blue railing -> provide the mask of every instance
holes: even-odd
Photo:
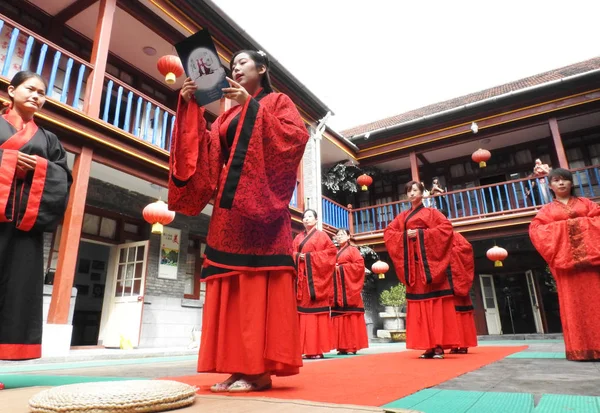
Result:
[[[175,120],[175,112],[137,91],[111,75],[105,74],[104,94],[101,107],[101,119],[143,140],[168,151],[170,149],[171,135]]]
[[[454,221],[467,219],[488,218],[538,209],[553,200],[549,188],[548,178],[540,177],[538,178],[527,178],[490,185],[470,188],[449,192],[423,199],[424,205],[444,211],[450,219]],[[353,225],[351,230],[353,234],[365,233],[384,230],[394,218],[403,211],[410,208],[410,204],[407,200],[355,209],[351,210]],[[575,191],[576,195],[591,198],[600,198],[600,165],[572,170]]]
[[[0,21],[0,75],[10,79],[20,70],[33,70],[48,80],[47,96],[79,110],[83,110],[86,81],[93,69],[92,65],[62,49],[40,36],[22,27],[8,18],[1,16]],[[100,113],[100,118],[106,122],[145,141],[169,151],[172,130],[175,122],[175,112],[148,97],[109,74],[105,74],[104,88]]]
[[[0,75],[6,78],[11,78],[20,70],[31,70],[48,79],[47,95],[56,100],[80,110],[83,108],[83,95],[87,78],[92,70],[93,66],[79,58],[63,50],[59,47],[17,24],[11,20],[3,17],[0,21]]]
[[[349,229],[349,214],[347,209],[325,197],[322,197],[322,222],[326,224],[335,228],[345,228]]]

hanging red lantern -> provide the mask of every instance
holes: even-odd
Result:
[[[165,81],[167,84],[171,84],[175,83],[177,77],[181,76],[184,72],[183,66],[179,57],[174,55],[165,55],[160,58],[157,63],[157,67],[160,73],[165,77]]]
[[[373,178],[366,174],[361,174],[357,179],[357,183],[361,186],[361,190],[363,191],[367,191],[369,186],[373,183]]]
[[[491,157],[491,153],[487,150],[479,148],[479,149],[472,154],[472,160],[477,163],[479,163],[480,168],[485,168],[486,166],[486,161],[488,161]]]
[[[382,261],[378,260],[372,265],[371,269],[373,273],[377,273],[379,279],[383,279],[385,278],[385,274],[389,269],[389,265],[386,263]]]
[[[497,267],[502,267],[503,265],[502,261],[507,258],[508,254],[507,250],[503,248],[496,246],[494,246],[487,251],[486,255],[489,260],[494,261],[494,266]]]
[[[169,210],[167,204],[161,200],[157,200],[157,201],[150,204],[145,207],[143,211],[143,216],[146,221],[152,225],[152,234],[163,234],[163,226],[168,224],[172,222],[175,217],[175,212]]]

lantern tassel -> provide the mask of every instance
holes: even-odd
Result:
[[[479,167],[481,168],[485,168],[487,165],[485,161],[481,161],[480,163],[479,161]]]
[[[365,185],[362,185],[361,188],[362,191],[367,191],[368,189],[369,188]]]
[[[379,279],[383,279],[385,278],[385,274],[383,273],[379,273],[378,276]]]
[[[495,267],[503,267],[503,265],[502,261],[496,260],[494,264]]]
[[[176,80],[176,77],[174,73],[173,72],[169,72],[165,77],[165,82],[168,84],[174,84]]]
[[[163,224],[159,223],[154,223],[152,226],[152,233],[155,234],[163,234]]]

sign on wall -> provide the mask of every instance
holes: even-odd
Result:
[[[161,237],[160,259],[159,261],[158,278],[177,280],[178,263],[179,259],[181,234],[181,230],[168,227],[164,227]]]

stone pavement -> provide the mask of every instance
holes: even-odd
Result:
[[[538,404],[543,395],[553,394],[587,396],[600,396],[600,362],[569,362],[564,357],[564,343],[559,339],[544,339],[540,340],[481,340],[480,346],[513,346],[529,345],[528,349],[487,366],[442,383],[429,390],[474,392],[503,392],[533,395],[534,405]],[[16,373],[30,375],[61,375],[107,377],[153,378],[161,377],[191,375],[196,374],[197,350],[179,349],[175,350],[155,349],[126,351],[119,350],[74,350],[69,357],[57,359],[44,359],[25,362],[0,362],[0,375]],[[405,351],[405,346],[400,343],[373,343],[370,348],[360,352],[364,354],[372,354]],[[572,413],[591,412],[600,413],[600,398],[597,398],[598,410],[582,410],[572,409],[559,411]],[[472,413],[477,410],[453,410],[451,411]],[[315,362],[322,363],[328,360],[308,360],[307,363]],[[420,410],[418,407],[401,406]],[[555,412],[547,409],[542,412]],[[429,410],[434,413],[439,410]]]

